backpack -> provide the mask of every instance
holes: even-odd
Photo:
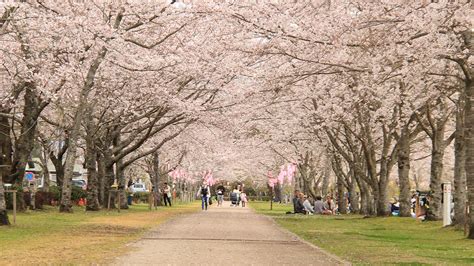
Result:
[[[203,187],[202,189],[201,187],[201,194],[203,195],[207,195],[208,194],[208,190],[207,187]]]

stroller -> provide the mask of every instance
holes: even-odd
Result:
[[[239,204],[239,197],[238,193],[232,192],[230,194],[231,206],[238,206]]]

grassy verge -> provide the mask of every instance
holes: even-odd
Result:
[[[259,213],[270,216],[281,226],[298,235],[304,239],[348,261],[359,264],[474,264],[474,241],[465,239],[463,232],[450,228],[442,228],[441,222],[420,222],[410,218],[391,217],[381,218],[364,218],[358,215],[336,216],[322,216],[286,215],[285,212],[293,210],[291,205],[273,204],[273,211],[269,210],[270,202],[253,202],[249,205]]]
[[[83,208],[76,208],[74,214],[64,214],[58,213],[57,209],[51,207],[41,211],[32,211],[17,215],[17,225],[8,227],[0,227],[0,260],[2,265],[15,264],[79,264],[106,263],[108,259],[127,252],[126,243],[139,238],[147,230],[162,223],[171,218],[180,214],[189,213],[198,210],[197,203],[182,205],[175,205],[171,208],[161,207],[157,210],[149,211],[147,205],[134,205],[128,210],[123,210],[119,213],[115,211],[85,212]]]

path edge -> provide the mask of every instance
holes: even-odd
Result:
[[[276,222],[276,220],[269,216],[263,214],[257,213],[255,209],[250,207],[251,211],[257,215],[261,216],[270,221],[273,226],[277,228],[281,231],[289,235],[294,237],[299,241],[324,254],[339,262],[343,265],[351,265],[353,264],[343,259],[336,255],[331,253],[312,243],[304,239],[296,234],[281,226]]]

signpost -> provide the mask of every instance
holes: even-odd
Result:
[[[26,179],[30,182],[33,182],[35,180],[35,176],[33,172],[26,172],[25,175]]]
[[[120,212],[120,194],[120,190],[118,188],[118,184],[117,186],[116,179],[113,185],[112,184],[110,191],[109,189],[108,198],[107,211],[111,210],[110,209],[111,202],[112,196],[112,192],[113,194],[114,192],[118,199],[118,209],[117,207],[119,214]]]

